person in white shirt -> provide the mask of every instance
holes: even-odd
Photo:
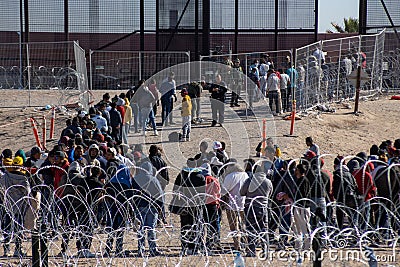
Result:
[[[280,114],[281,110],[280,108],[281,104],[280,93],[280,80],[276,74],[275,74],[274,70],[270,68],[268,71],[267,88],[267,96],[269,99],[269,106],[272,113],[273,108],[272,107],[274,101],[275,103],[275,112],[276,114]]]
[[[240,165],[236,163],[234,163],[227,166],[226,175],[223,181],[221,188],[222,197],[221,200],[226,202],[225,207],[230,230],[231,231],[236,233],[233,236],[234,245],[234,249],[241,252],[241,244],[245,243],[244,237],[242,236],[241,240],[239,240],[240,232],[244,230],[244,209],[245,197],[240,195],[240,190],[245,181],[248,179],[248,175]]]
[[[289,75],[283,72],[283,70],[281,70],[280,73],[281,73],[280,84],[280,89],[282,101],[282,107],[281,107],[283,112],[288,112],[290,108],[290,98],[289,100],[290,92],[288,88],[288,87],[290,84],[290,79]]]

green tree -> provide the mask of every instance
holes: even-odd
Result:
[[[359,20],[355,18],[350,18],[352,17],[348,18],[344,18],[343,23],[344,21],[344,28],[340,25],[334,22],[331,22],[331,24],[335,31],[333,31],[330,29],[329,29],[325,32],[330,33],[335,33],[333,32],[342,33],[357,33],[359,30]]]

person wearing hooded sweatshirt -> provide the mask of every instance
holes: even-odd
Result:
[[[136,92],[134,96],[133,95],[134,100],[138,103],[141,118],[140,119],[142,127],[142,135],[145,136],[146,134],[146,130],[147,122],[150,117],[150,121],[152,125],[154,133],[154,135],[158,135],[154,118],[151,113],[153,106],[156,102],[154,96],[149,89],[147,85],[142,85]]]
[[[267,179],[267,177],[260,166],[256,166],[252,178],[247,178],[240,189],[240,195],[246,197],[244,210],[246,225],[246,229],[248,232],[248,237],[247,256],[256,257],[255,253],[257,244],[257,237],[261,236],[262,250],[266,244],[266,236],[268,224],[268,199],[271,197],[273,188],[271,180]]]
[[[73,230],[79,226],[87,226],[89,223],[89,218],[86,216],[82,216],[88,208],[84,203],[86,203],[82,193],[85,177],[81,171],[82,167],[78,161],[73,161],[69,167],[68,173],[64,175],[59,184],[61,199],[62,223],[63,230],[60,256],[65,256],[66,251],[68,248],[70,237],[69,231]],[[91,257],[95,256],[88,251],[88,246],[89,242],[86,235],[87,231],[80,232],[80,237],[76,240],[76,245],[78,252],[78,256]],[[82,227],[84,230],[86,227]]]
[[[95,166],[97,167],[101,167],[100,161],[98,159],[100,152],[99,148],[97,144],[91,144],[89,148],[84,157],[87,162],[87,165]]]
[[[357,218],[353,216],[354,210],[358,208],[362,204],[358,202],[358,195],[359,195],[356,182],[353,176],[350,172],[348,167],[345,164],[343,157],[339,156],[334,159],[334,165],[333,180],[332,187],[333,195],[337,202],[340,206],[336,206],[336,214],[337,224],[339,229],[343,229],[343,220],[346,213],[350,219],[350,225],[357,223]]]
[[[107,222],[107,229],[109,230],[107,238],[104,256],[109,258],[115,238],[116,242],[116,246],[115,255],[120,256],[124,256],[123,249],[123,244],[124,226],[127,219],[126,216],[129,205],[129,200],[133,195],[131,190],[132,186],[132,177],[134,168],[129,168],[115,159],[116,150],[113,148],[109,148],[107,152],[106,156],[109,161],[112,160],[113,167],[113,171],[109,172],[112,176],[105,186],[106,191],[109,196],[107,203],[108,207],[107,214],[108,215]]]
[[[148,242],[151,257],[162,255],[157,249],[156,238],[156,233],[155,228],[157,224],[158,216],[158,212],[164,204],[164,192],[158,180],[155,176],[155,170],[151,162],[146,161],[140,165],[132,181],[132,188],[134,191],[134,203],[137,210],[140,223],[140,227],[138,233],[138,253],[139,257],[144,257],[145,247],[145,234],[147,229]]]
[[[225,207],[230,230],[237,233],[233,237],[234,245],[234,249],[241,252],[241,245],[245,243],[245,239],[243,235],[240,241],[237,234],[244,229],[244,208],[245,196],[240,195],[240,189],[248,178],[248,175],[240,165],[236,163],[228,165],[225,172],[225,178],[222,183],[221,190],[222,198],[226,203]]]
[[[12,207],[11,208],[8,214],[3,214],[2,228],[4,232],[4,256],[9,256],[9,244],[12,236],[15,236],[15,248],[14,257],[22,257],[27,255],[22,250],[22,230],[24,223],[23,219],[27,210],[30,201],[26,197],[30,196],[30,186],[26,172],[22,170],[23,159],[17,155],[12,162],[13,168],[5,171],[0,180],[1,193],[3,192],[2,200],[6,206]]]
[[[206,182],[204,177],[202,174],[201,169],[195,167],[197,162],[192,158],[187,159],[187,167],[183,168],[176,178],[173,188],[174,195],[169,208],[171,213],[180,215],[181,227],[181,237],[182,255],[195,255],[201,247],[202,240],[200,240],[203,236],[201,233],[203,221],[202,220],[205,201],[204,197],[205,193]]]

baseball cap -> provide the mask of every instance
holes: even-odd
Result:
[[[222,148],[222,146],[221,142],[217,141],[214,141],[213,145],[213,149],[218,149]]]

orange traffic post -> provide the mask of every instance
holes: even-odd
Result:
[[[31,124],[33,131],[37,146],[41,148],[42,148],[42,147],[39,137],[37,128],[34,118],[30,118]]]
[[[262,134],[262,153],[260,154],[264,155],[265,154],[266,142],[266,119],[263,119]]]
[[[55,124],[55,107],[52,107],[52,112],[50,126],[50,132],[49,139],[52,140],[53,140],[54,136]]]
[[[294,126],[296,114],[296,100],[293,100],[292,103],[291,121],[290,134],[291,135],[293,135],[294,131]]]
[[[43,149],[46,149],[46,118],[44,114],[43,116],[42,131],[42,141]]]

